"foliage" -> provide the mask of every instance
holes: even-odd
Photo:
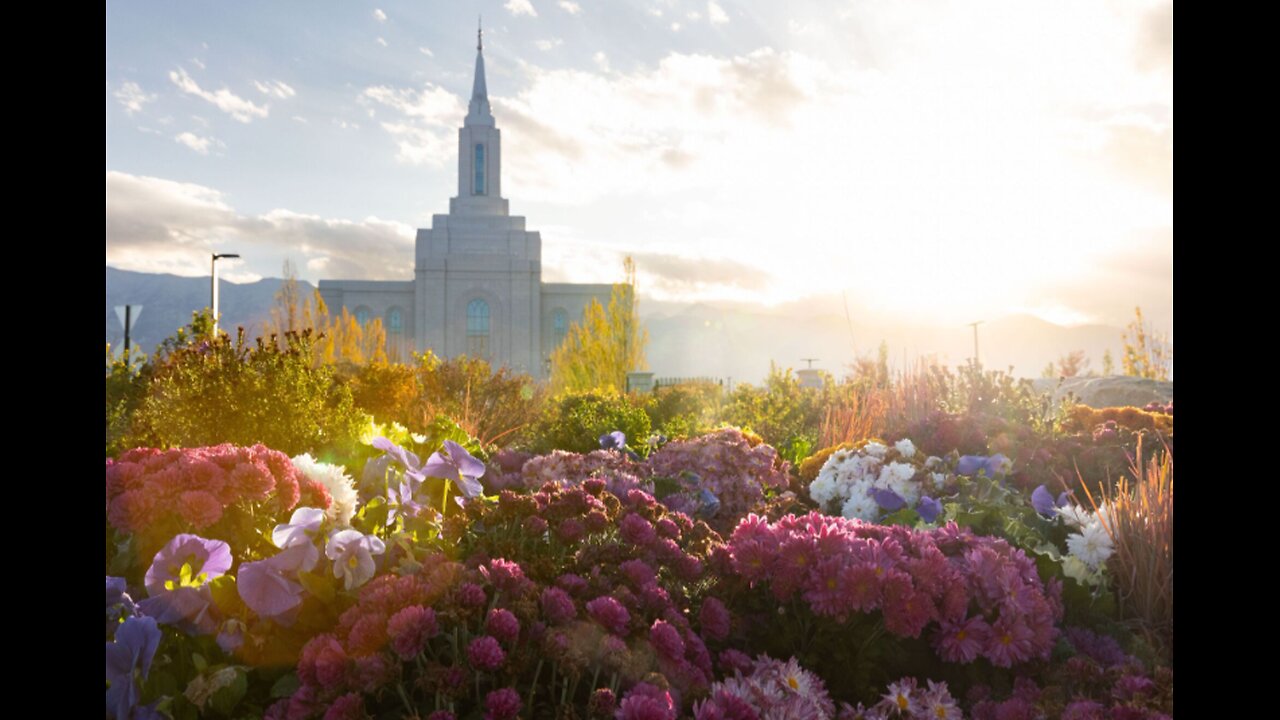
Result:
[[[1044,378],[1063,378],[1074,377],[1084,374],[1090,363],[1083,350],[1076,350],[1060,357],[1057,363],[1050,362],[1042,374]]]
[[[126,449],[127,438],[130,433],[134,414],[144,398],[151,374],[152,366],[131,353],[129,358],[113,359],[108,344],[105,387],[106,421],[106,457],[112,457]]]
[[[771,363],[770,372],[762,388],[743,382],[734,388],[723,411],[724,421],[731,425],[751,430],[760,435],[768,444],[781,448],[802,440],[812,445],[817,443],[820,429],[832,400],[837,394],[837,386],[827,377],[822,388],[803,387],[791,369],[784,370]]]
[[[564,341],[551,355],[551,387],[554,392],[623,391],[627,389],[627,372],[647,369],[644,352],[648,342],[648,333],[639,320],[635,291],[635,270],[633,261],[629,256],[625,262],[627,282],[614,285],[607,311],[594,297],[584,312],[582,321],[571,323]]]
[[[255,347],[247,345],[242,328],[234,342],[223,332],[219,337],[202,339],[196,344],[186,344],[183,337],[165,347],[136,414],[128,443],[158,447],[203,446],[226,442],[242,445],[261,443],[295,454],[334,445],[351,444],[366,421],[354,404],[349,387],[335,381],[333,368],[313,366],[311,359],[315,343],[310,332],[286,335],[286,350],[259,340]]]
[[[1125,375],[1164,381],[1170,380],[1172,376],[1173,360],[1173,345],[1164,334],[1155,334],[1143,319],[1140,307],[1135,307],[1135,318],[1127,327],[1122,337],[1123,345],[1122,368]]]
[[[505,367],[495,370],[483,359],[462,356],[444,361],[429,351],[418,356],[417,376],[420,391],[419,402],[424,417],[447,416],[456,420],[462,428],[486,446],[497,444],[508,445],[520,441],[536,422],[545,402],[545,389],[537,385],[529,375],[515,372]],[[413,429],[418,425],[410,420],[407,425]]]
[[[417,370],[412,366],[396,363],[376,362],[358,366],[348,365],[342,368],[349,376],[353,400],[358,407],[372,416],[387,422],[395,422],[407,427],[418,428],[424,423],[423,418],[426,412],[421,405]]]
[[[1133,431],[1150,430],[1159,432],[1167,437],[1173,437],[1173,416],[1163,412],[1148,411],[1132,407],[1095,409],[1084,405],[1075,405],[1069,409],[1062,430],[1069,432],[1090,432],[1099,425],[1112,421],[1122,427]]]
[[[645,407],[653,431],[672,439],[690,438],[706,432],[719,425],[724,401],[724,389],[720,384],[708,381],[700,381],[660,387],[654,390]]]
[[[543,453],[556,449],[585,453],[599,448],[599,436],[616,431],[622,431],[630,443],[639,450],[645,450],[643,442],[650,434],[650,421],[642,406],[643,400],[637,396],[630,396],[601,392],[564,393],[548,403],[538,424],[531,447],[534,452]]]

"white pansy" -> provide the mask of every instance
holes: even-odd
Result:
[[[908,439],[904,439],[895,443],[895,448],[903,458],[909,459],[915,455],[916,449],[913,443]]]

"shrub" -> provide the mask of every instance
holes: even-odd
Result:
[[[641,451],[650,434],[650,421],[641,404],[642,400],[622,395],[592,392],[563,394],[548,405],[539,423],[533,444],[534,452],[543,453],[558,449],[581,453],[587,453],[599,448],[599,436],[616,431],[624,432],[629,446]]]
[[[410,429],[419,430],[428,421],[441,415],[451,417],[469,434],[486,446],[495,444],[508,445],[515,443],[534,426],[545,403],[544,390],[537,386],[529,375],[514,372],[505,367],[494,370],[486,360],[461,356],[446,361],[428,352],[418,356],[417,374],[419,389],[420,417],[405,422]]]
[[[719,425],[724,395],[723,386],[706,380],[658,388],[654,391],[645,407],[653,430],[671,439],[689,438],[706,432]]]
[[[417,430],[423,421],[417,373],[414,367],[398,363],[376,362],[358,366],[351,364],[344,366],[345,372],[349,374],[352,394],[355,404],[364,411],[383,422],[394,422]]]
[[[337,445],[344,446],[354,444],[367,420],[355,407],[349,387],[335,378],[333,368],[311,366],[312,338],[310,331],[287,334],[284,351],[259,339],[255,347],[247,345],[242,328],[234,342],[227,334],[189,344],[174,344],[162,353],[134,419],[134,431],[129,439],[130,444],[157,447],[195,447],[228,442],[239,445],[263,444],[292,455]]]

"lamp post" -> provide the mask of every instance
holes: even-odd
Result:
[[[217,260],[227,258],[240,258],[240,254],[228,253],[222,254],[212,254],[211,267],[211,306],[213,318],[213,333],[216,339],[218,332],[218,289]]]
[[[978,356],[979,357],[978,333],[977,326],[986,321],[977,321],[969,324],[973,328],[974,334],[974,364],[976,368],[979,364]]]

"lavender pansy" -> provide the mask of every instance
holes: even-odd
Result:
[[[601,449],[620,449],[626,447],[626,435],[621,431],[614,431],[600,436],[599,441]]]
[[[141,693],[141,689],[135,679],[135,670],[140,670],[142,679],[146,679],[161,638],[161,633],[154,618],[146,617],[132,617],[125,620],[116,633],[115,641],[106,643],[106,679],[110,686],[106,692],[107,711],[117,718],[124,719],[136,716]]]
[[[385,545],[381,539],[371,535],[365,535],[356,530],[350,529],[337,532],[330,537],[325,551],[328,558],[334,561],[333,571],[336,578],[343,579],[346,590],[351,590],[362,585],[374,576],[376,568],[372,555],[385,553]]]
[[[295,579],[299,570],[310,570],[318,560],[318,552],[314,553],[315,548],[310,545],[295,545],[268,559],[243,564],[240,568],[236,583],[238,593],[247,606],[261,617],[286,621],[288,613],[301,604],[303,586]]]
[[[885,510],[890,512],[898,510],[906,506],[906,501],[902,496],[891,490],[879,488],[871,488],[868,492],[878,505]]]
[[[1052,517],[1056,508],[1055,499],[1043,483],[1033,491],[1031,497],[1031,503],[1033,508],[1041,515],[1047,517]]]
[[[972,455],[966,455],[959,458],[956,468],[957,475],[970,476],[975,475],[981,470],[985,469],[988,458],[984,456]]]
[[[919,501],[916,509],[921,518],[927,523],[933,523],[942,511],[942,505],[939,501],[928,496],[922,496]]]
[[[417,455],[400,447],[384,437],[378,437],[373,440],[372,445],[377,449],[383,450],[387,455],[397,461],[411,473],[416,475],[420,473],[421,463]]]
[[[197,587],[212,579],[223,575],[230,569],[232,562],[230,547],[227,543],[219,540],[210,540],[191,534],[178,534],[157,553],[144,578],[144,583],[149,595],[156,596],[167,590],[175,590],[180,587]]]
[[[484,463],[470,455],[462,446],[452,440],[445,440],[442,449],[432,456],[421,469],[422,475],[450,480],[460,491],[463,496],[468,499],[476,497],[483,492],[483,487],[477,479],[485,474],[486,468]]]

